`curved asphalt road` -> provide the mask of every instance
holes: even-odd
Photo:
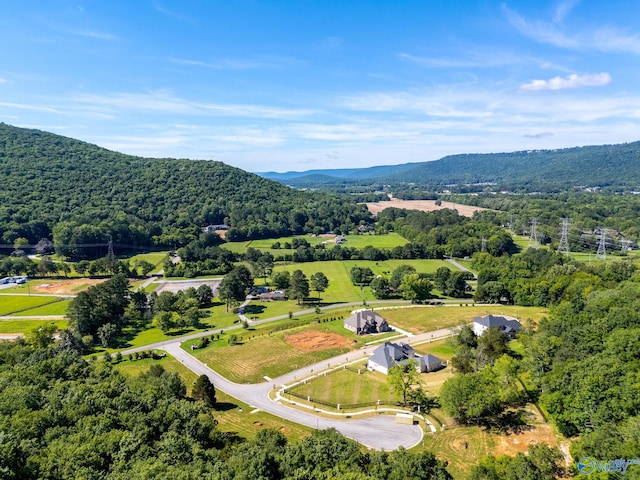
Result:
[[[274,387],[288,384],[296,380],[347,362],[367,358],[377,346],[372,346],[340,355],[297,370],[259,384],[238,384],[231,382],[191,355],[180,347],[181,340],[166,343],[161,347],[188,368],[198,375],[206,374],[215,386],[226,393],[247,403],[251,406],[285,419],[314,428],[335,428],[347,437],[354,439],[370,448],[390,451],[401,447],[410,448],[420,442],[424,433],[418,425],[396,424],[394,416],[388,415],[380,415],[360,419],[336,420],[324,418],[275,402],[269,397],[269,393]],[[447,328],[413,336],[403,340],[408,343],[434,340],[451,336],[455,330]]]
[[[286,383],[287,379],[293,377],[293,372],[268,382],[244,385],[234,383],[229,381],[182,349],[179,342],[173,342],[164,346],[164,350],[170,354],[198,375],[206,374],[215,386],[226,393],[247,403],[251,406],[285,419],[313,428],[334,428],[346,436],[356,440],[366,446],[375,449],[394,450],[402,446],[409,448],[419,443],[423,435],[422,429],[416,425],[396,424],[394,416],[382,415],[361,419],[337,420],[322,418],[272,401],[269,397],[269,393],[275,385]],[[327,361],[315,365],[316,371],[325,368]],[[353,359],[362,352],[350,352]],[[340,359],[334,358],[328,361],[338,363]],[[314,366],[309,366],[304,370],[312,370]]]

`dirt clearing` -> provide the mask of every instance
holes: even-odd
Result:
[[[60,295],[72,295],[85,290],[91,286],[104,282],[107,279],[91,279],[87,278],[85,279],[53,280],[50,282],[40,283],[34,287],[34,291],[38,293],[44,293]]]
[[[404,200],[392,199],[388,201],[378,202],[367,202],[366,205],[371,214],[376,215],[381,211],[387,208],[396,208],[422,211],[429,212],[445,208],[457,210],[459,215],[467,217],[471,217],[475,211],[488,210],[484,208],[442,201],[440,206],[436,205],[435,200]]]
[[[325,333],[315,330],[308,330],[296,334],[288,335],[285,337],[288,344],[298,350],[307,352],[312,351],[318,351],[322,350],[347,348],[352,344],[350,339],[334,333]]]

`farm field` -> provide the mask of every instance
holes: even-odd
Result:
[[[298,385],[290,389],[295,394],[310,398],[314,401],[332,404],[351,405],[365,403],[376,403],[379,399],[382,405],[397,405],[398,398],[391,392],[386,376],[378,372],[372,372],[366,369],[366,362],[351,365],[350,369],[339,369],[327,375],[322,375],[303,384]],[[359,368],[361,373],[356,372]]]
[[[27,320],[0,320],[0,333],[5,334],[15,334],[27,332],[32,329],[41,327],[47,324],[54,323],[60,331],[68,327],[68,321],[63,319],[55,320],[45,320],[29,319]]]
[[[272,331],[277,325],[268,325],[272,327],[236,331],[232,333],[240,337],[242,343],[238,345],[228,345],[226,334],[206,348],[190,351],[190,344],[195,342],[184,342],[183,348],[230,380],[239,383],[258,383],[264,381],[264,376],[274,378],[291,371],[349,351],[359,344],[357,340],[353,339],[346,335],[338,335],[322,324],[313,323],[283,331]]]
[[[217,403],[212,413],[218,424],[219,431],[234,433],[244,438],[253,439],[260,429],[272,428],[282,431],[290,442],[296,442],[309,435],[312,429],[277,417],[264,412],[253,412],[253,408],[217,389],[216,393]],[[164,359],[144,359],[129,361],[126,356],[121,363],[114,363],[114,368],[129,376],[137,376],[147,371],[151,365],[162,365],[166,371],[178,373],[187,388],[187,394],[190,395],[192,386],[198,376],[168,354]]]
[[[40,307],[41,309],[50,304],[61,303],[62,299],[59,297],[10,295],[0,294],[0,315],[32,315],[29,313],[23,313]],[[59,313],[46,313],[46,315],[55,315]]]
[[[441,201],[439,206],[436,204],[436,200],[401,200],[393,198],[387,201],[375,202],[366,202],[367,207],[372,214],[376,215],[383,210],[389,208],[397,208],[411,210],[417,210],[427,212],[448,208],[457,210],[458,214],[462,216],[471,217],[475,211],[489,210],[481,207],[467,205],[445,201]]]
[[[537,321],[548,313],[548,309],[537,307],[490,305],[466,306],[451,305],[453,306],[415,306],[408,308],[383,309],[378,312],[386,318],[389,324],[416,334],[472,322],[473,318],[477,316],[483,316],[491,314],[511,316],[523,322],[529,319]]]
[[[281,245],[286,242],[290,242],[295,238],[306,240],[312,247],[319,244],[326,242],[326,247],[331,248],[336,245],[334,241],[335,236],[324,236],[299,235],[295,236],[283,237],[275,239],[266,239],[238,242],[228,242],[221,246],[237,253],[244,253],[250,247],[260,250],[269,250],[274,256],[279,255],[292,254],[294,249],[272,249],[271,246],[276,242],[280,242]],[[344,245],[349,247],[362,248],[369,245],[378,248],[382,248],[389,249],[406,244],[408,241],[396,233],[392,232],[387,234],[381,235],[368,234],[350,235],[345,236],[346,241]]]

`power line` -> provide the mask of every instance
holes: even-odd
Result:
[[[568,240],[568,232],[570,221],[568,218],[563,218],[562,224],[561,236],[557,252],[562,253],[566,253],[564,254],[569,255],[570,251]]]
[[[537,218],[532,218],[530,226],[531,224],[530,233],[528,247],[537,248],[539,247],[539,240],[537,232],[537,228],[538,222]]]
[[[601,227],[600,230],[600,240],[599,240],[597,252],[595,258],[598,259],[606,259],[606,232],[604,227]]]

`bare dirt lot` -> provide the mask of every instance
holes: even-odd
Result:
[[[165,281],[161,282],[159,287],[156,289],[156,293],[160,293],[164,291],[168,291],[172,293],[177,293],[175,292],[186,290],[192,287],[196,289],[201,285],[204,284],[208,285],[212,290],[215,297],[220,280],[218,279],[205,279],[201,280],[195,280],[173,281]]]
[[[378,202],[367,202],[366,205],[371,214],[376,215],[381,211],[387,208],[397,208],[424,211],[428,212],[445,208],[457,210],[460,216],[471,217],[475,211],[487,210],[484,208],[442,201],[440,206],[435,204],[435,200],[404,200],[392,199],[388,201]]]
[[[288,344],[300,351],[317,351],[338,348],[348,348],[351,343],[350,339],[334,333],[325,333],[315,330],[308,330],[296,334],[288,335],[285,337]]]
[[[34,287],[34,291],[38,293],[45,293],[59,295],[72,295],[105,281],[107,279],[94,279],[82,278],[84,279],[54,280],[50,282],[40,283]]]

